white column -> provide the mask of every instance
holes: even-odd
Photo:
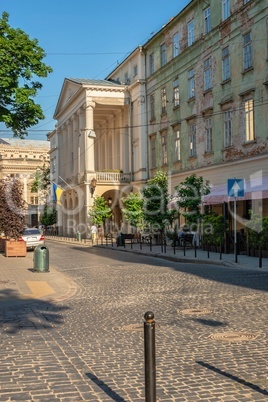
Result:
[[[93,102],[87,102],[85,106],[85,133],[84,137],[85,145],[85,170],[90,172],[94,172],[95,170],[94,148],[94,140],[96,136],[94,130],[94,111],[95,103]]]
[[[75,176],[77,176],[78,170],[78,137],[79,139],[78,130],[78,118],[77,114],[74,114],[72,117],[73,129],[73,141],[72,145],[73,159],[73,166],[72,168],[74,177]]]
[[[65,161],[66,165],[66,177],[69,178],[70,178],[72,174],[71,169],[71,161],[72,143],[72,124],[71,120],[68,120],[67,125],[67,136],[66,140],[67,156],[67,160]]]

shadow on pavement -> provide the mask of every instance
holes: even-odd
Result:
[[[21,298],[17,292],[12,289],[5,289],[0,292],[0,326],[2,334],[4,333],[9,334],[14,334],[20,331],[24,331],[36,329],[39,330],[52,328],[56,325],[61,325],[64,323],[63,312],[70,308],[66,306],[60,306],[52,302],[44,301],[38,299],[34,300],[29,298]]]
[[[86,373],[86,376],[99,387],[100,387],[102,391],[106,393],[112,399],[117,402],[125,402],[127,401],[120,396],[102,381],[97,377],[91,373]]]
[[[260,393],[264,395],[268,395],[268,391],[259,387],[259,386],[252,383],[244,380],[236,376],[221,370],[221,369],[218,368],[207,363],[201,361],[197,361],[198,364],[214,372],[230,379],[250,388],[255,391]]]

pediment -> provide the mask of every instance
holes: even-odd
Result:
[[[65,79],[63,84],[57,104],[54,114],[54,119],[61,112],[75,95],[75,94],[81,90],[82,86],[82,84],[78,82],[72,81],[74,80]]]

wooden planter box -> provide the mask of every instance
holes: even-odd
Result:
[[[25,257],[27,253],[26,242],[22,241],[10,240],[5,240],[5,246],[4,250],[6,258],[7,257]]]

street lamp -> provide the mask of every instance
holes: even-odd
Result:
[[[91,189],[90,187],[91,194],[91,198],[93,198],[93,195],[95,191],[97,184],[97,180],[94,178],[92,178],[91,183]]]

